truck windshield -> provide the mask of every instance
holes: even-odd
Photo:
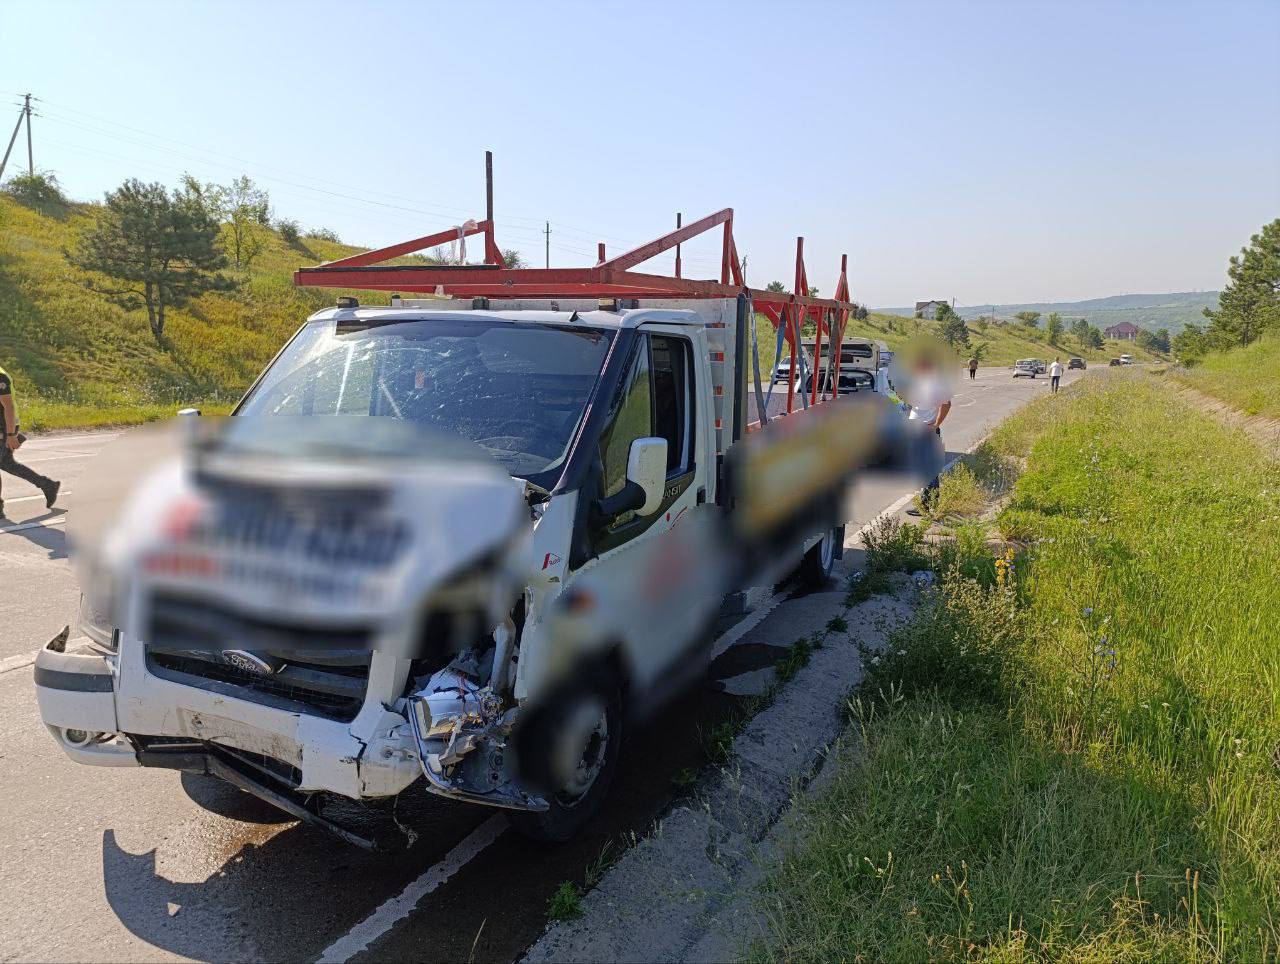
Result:
[[[395,320],[347,328],[332,321],[308,323],[279,356],[235,413],[248,416],[380,416],[400,419],[466,439],[481,446],[513,475],[525,478],[555,469],[563,460],[604,363],[612,335],[604,330],[445,316],[438,319]]]

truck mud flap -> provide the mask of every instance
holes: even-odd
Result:
[[[405,846],[389,839],[361,834],[346,828],[316,812],[309,804],[314,795],[302,794],[290,788],[268,771],[222,751],[213,745],[194,742],[177,743],[143,746],[137,753],[138,762],[145,767],[163,768],[217,777],[297,818],[321,829],[352,845],[371,852],[390,853],[404,850]]]

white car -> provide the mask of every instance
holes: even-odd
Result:
[[[1026,376],[1034,379],[1038,373],[1042,371],[1041,363],[1036,359],[1022,359],[1017,361],[1013,367],[1012,373],[1014,378]]]
[[[1132,355],[1126,353],[1119,356],[1120,363],[1123,365],[1133,365],[1133,359]]]

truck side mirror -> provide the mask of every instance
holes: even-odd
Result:
[[[652,514],[661,505],[666,480],[667,441],[661,438],[647,437],[633,440],[629,449],[626,482],[620,491],[611,496],[599,500],[596,505],[599,515],[609,521],[624,512],[634,510],[641,516]]]
[[[665,487],[668,449],[668,442],[665,438],[649,437],[633,440],[629,452],[627,476],[628,483],[634,483],[642,489],[645,497],[643,504],[635,510],[643,516],[656,512],[662,502]]]

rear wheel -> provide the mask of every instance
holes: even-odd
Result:
[[[837,541],[843,530],[841,526],[828,530],[818,542],[807,551],[799,567],[798,574],[802,582],[813,588],[820,588],[826,585],[834,568]]]

